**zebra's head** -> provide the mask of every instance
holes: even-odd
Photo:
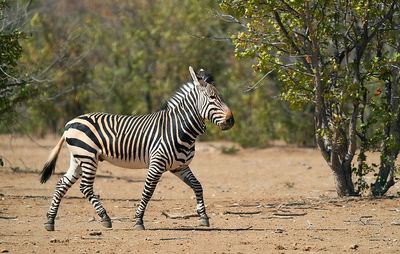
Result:
[[[190,65],[189,70],[195,86],[197,87],[199,92],[198,109],[201,116],[205,119],[207,119],[213,123],[218,126],[223,130],[227,130],[233,127],[234,123],[234,118],[232,112],[229,108],[224,102],[220,94],[213,84],[214,82],[213,78],[207,73],[202,69],[196,74]]]

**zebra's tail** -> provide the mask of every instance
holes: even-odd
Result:
[[[50,154],[50,155],[43,168],[43,169],[40,174],[40,181],[42,184],[46,182],[51,176],[54,173],[57,160],[59,154],[63,143],[64,141],[64,137],[61,137],[61,138],[57,144],[53,149]]]

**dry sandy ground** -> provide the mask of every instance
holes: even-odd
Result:
[[[113,230],[103,229],[90,203],[82,198],[78,184],[73,186],[61,204],[56,223],[56,231],[48,232],[42,227],[59,173],[53,176],[48,183],[41,185],[38,179],[38,174],[51,149],[57,142],[57,137],[33,140],[26,137],[0,136],[0,153],[5,159],[5,166],[0,169],[0,252],[19,253],[173,253],[386,253],[400,253],[400,184],[393,187],[390,198],[374,199],[337,199],[332,176],[317,150],[277,146],[263,150],[243,149],[235,154],[223,154],[220,146],[231,146],[226,143],[198,143],[196,156],[191,166],[203,186],[211,228],[197,227],[197,218],[188,216],[195,213],[195,202],[193,192],[171,173],[165,173],[145,214],[145,231],[132,230],[134,213],[140,198],[146,171],[122,169],[104,163],[100,166],[95,188],[113,221]],[[59,158],[56,172],[61,173],[67,168],[68,156],[65,146]],[[163,212],[171,216],[167,219]],[[172,216],[189,217],[184,219]]]

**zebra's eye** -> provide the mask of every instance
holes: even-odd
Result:
[[[210,95],[210,99],[214,99],[212,100],[216,99],[216,96],[215,95]]]

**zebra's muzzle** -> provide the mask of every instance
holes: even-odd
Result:
[[[220,124],[220,128],[223,130],[228,130],[232,128],[234,124],[235,120],[234,122],[234,118],[232,114],[230,117]]]

